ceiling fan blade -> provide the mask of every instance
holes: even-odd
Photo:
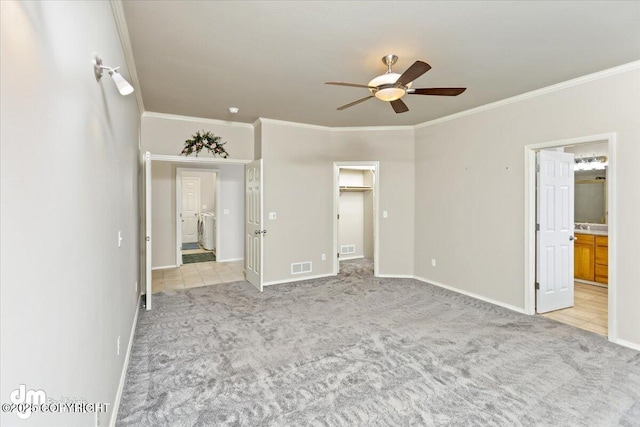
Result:
[[[396,99],[398,100],[390,101],[391,105],[396,113],[401,113],[409,111],[408,107],[407,106],[401,99]]]
[[[363,84],[359,84],[343,82],[325,82],[325,84],[333,85],[346,86],[351,87],[355,87],[370,88],[372,87]]]
[[[467,88],[417,88],[415,89],[408,89],[407,92],[409,94],[429,95],[446,96],[456,96],[464,92]]]
[[[356,105],[369,99],[375,97],[372,95],[367,97],[366,97],[347,104],[337,108],[337,110],[343,110],[352,106]]]
[[[396,82],[404,86],[416,79],[431,69],[430,65],[422,61],[416,61],[400,76]]]

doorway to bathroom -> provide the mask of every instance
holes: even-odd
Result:
[[[604,134],[568,140],[525,146],[525,308],[528,314],[537,314],[606,336],[612,341],[616,338],[615,271],[615,134]],[[563,173],[570,179],[568,184],[562,183]],[[549,156],[560,159],[557,163],[549,160]],[[546,180],[545,175],[551,176],[552,183]],[[555,235],[555,243],[549,241]],[[540,164],[536,159],[544,159]]]

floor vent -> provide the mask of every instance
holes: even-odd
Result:
[[[312,272],[312,262],[308,261],[309,262],[292,263],[291,266],[291,274],[297,274],[308,273]]]
[[[355,247],[355,245],[342,245],[340,249],[340,254],[343,255],[353,254],[356,252]]]

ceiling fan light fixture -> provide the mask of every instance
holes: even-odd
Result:
[[[397,87],[395,84],[401,74],[389,72],[372,79],[368,84],[368,86],[375,88],[370,90],[375,97],[384,101],[393,101],[399,99],[406,94],[406,90],[411,86],[410,82],[406,87],[401,86]]]
[[[379,99],[385,101],[394,101],[399,99],[406,94],[405,90],[401,88],[392,87],[390,88],[385,88],[375,91],[374,96]]]

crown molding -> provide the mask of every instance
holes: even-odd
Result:
[[[496,108],[519,102],[561,90],[577,86],[634,70],[640,69],[640,61],[635,61],[623,65],[601,71],[535,90],[467,110],[415,125],[413,129],[418,129],[441,123]]]
[[[110,3],[122,48],[129,76],[132,86],[134,86],[134,92],[140,114],[143,114],[145,110],[139,81],[136,67],[128,28],[121,0],[110,0]]]
[[[259,118],[256,122],[260,122],[264,124],[270,124],[291,127],[337,132],[346,131],[388,131],[411,130],[415,129],[413,125],[395,126],[373,126],[351,127],[332,127],[287,121],[265,118]]]
[[[175,120],[191,122],[195,122],[229,126],[254,129],[254,125],[250,123],[237,122],[206,118],[202,118],[190,116],[177,115],[173,114],[153,112],[145,111],[142,115],[142,117],[167,119],[170,120]]]

